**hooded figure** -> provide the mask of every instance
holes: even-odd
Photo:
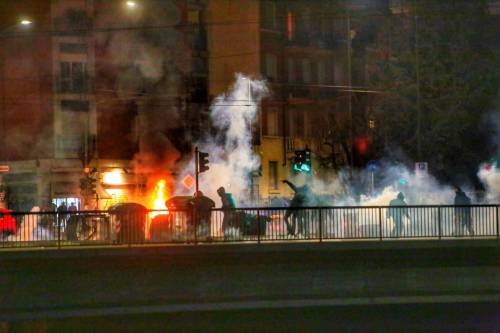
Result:
[[[224,215],[222,225],[223,232],[225,232],[228,227],[232,226],[233,220],[234,211],[232,210],[237,207],[236,206],[235,201],[231,194],[226,192],[224,187],[220,187],[217,191],[217,192],[221,199],[222,205],[221,209],[222,208]]]
[[[304,207],[313,205],[313,194],[310,188],[307,184],[299,187],[287,180],[283,180],[283,183],[287,184],[295,193],[290,203],[290,207],[294,208],[297,207]],[[307,233],[308,231],[307,225],[304,220],[304,212],[299,210],[287,210],[284,217],[285,222],[287,226],[287,231],[288,235],[295,235],[296,224],[298,220],[299,233]],[[292,221],[290,224],[289,219],[291,215]]]
[[[391,233],[391,237],[400,237],[402,233],[404,228],[402,217],[406,216],[409,220],[410,218],[407,206],[403,192],[399,192],[396,198],[390,201],[387,215],[389,218],[392,217],[394,222],[394,227]]]
[[[212,210],[215,206],[215,202],[211,199],[205,196],[202,191],[196,191],[190,203],[193,207],[194,219],[194,227],[198,227],[204,232],[201,232],[201,236],[209,236],[211,227],[211,214]]]
[[[454,201],[455,209],[455,228],[454,235],[458,236],[463,234],[463,227],[465,226],[472,237],[475,234],[472,225],[471,212],[471,208],[469,207],[471,203],[471,199],[464,193],[460,187],[455,187],[455,193],[456,193]]]

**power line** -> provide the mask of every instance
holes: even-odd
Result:
[[[54,30],[50,29],[44,30],[39,30],[31,29],[28,31],[16,31],[0,33],[0,36],[28,36],[36,34],[51,34],[64,36],[73,34],[76,35],[83,35],[91,33],[101,33],[123,31],[152,30],[175,29],[189,27],[195,28],[205,26],[245,25],[259,24],[264,22],[263,20],[253,20],[249,21],[234,21],[214,22],[192,23],[185,23],[154,25],[132,26],[110,27],[100,27],[77,29]],[[366,11],[370,11],[370,9],[366,9],[364,10],[360,10],[350,13],[356,13],[355,18],[371,17],[390,18],[395,18],[403,16],[409,16],[407,13],[403,14],[383,13],[363,12]],[[338,14],[322,13],[313,15],[315,20],[327,18],[336,19],[341,19],[345,20],[347,16],[346,14]],[[284,29],[271,29],[262,27],[273,32],[284,33]],[[275,18],[280,19],[284,22],[287,16],[286,14],[284,15],[276,15]],[[446,11],[427,11],[433,13],[437,13],[445,16]],[[343,11],[343,9],[338,11]]]

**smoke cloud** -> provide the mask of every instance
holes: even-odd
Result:
[[[191,71],[191,52],[181,31],[172,27],[181,22],[181,10],[172,2],[154,1],[156,2],[143,2],[132,11],[120,8],[110,11],[99,12],[96,25],[108,27],[130,27],[130,29],[115,30],[108,33],[102,33],[97,36],[97,44],[107,62],[101,66],[100,77],[111,77],[115,96],[124,103],[135,103],[137,115],[131,131],[137,134],[138,152],[135,156],[133,165],[136,173],[153,175],[162,174],[168,177],[168,171],[173,171],[177,160],[181,157],[181,153],[168,135],[173,130],[183,126],[180,114],[182,110],[180,102],[185,94],[184,79]],[[143,26],[159,27],[154,29],[134,29]],[[118,21],[113,15],[123,15]]]
[[[249,202],[250,174],[259,169],[260,159],[258,155],[254,153],[252,146],[252,129],[257,119],[258,111],[258,106],[262,98],[267,94],[268,90],[264,81],[254,80],[241,74],[236,74],[236,80],[229,93],[218,96],[214,101],[211,107],[211,118],[213,126],[217,131],[216,135],[207,138],[198,143],[200,151],[209,152],[210,168],[207,172],[200,174],[200,188],[208,197],[217,198],[216,189],[221,186],[225,186],[227,192],[232,193],[234,197],[240,204]],[[192,174],[194,169],[194,161],[191,161],[181,175],[183,178],[187,173]],[[188,194],[186,190],[179,188],[180,194]]]

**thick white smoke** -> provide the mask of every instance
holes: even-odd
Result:
[[[352,178],[359,180],[359,184],[354,184],[349,181],[351,177],[349,170],[340,170],[337,174],[337,178],[329,183],[327,183],[319,179],[314,179],[312,185],[314,193],[328,193],[334,196],[329,200],[321,201],[319,205],[350,206],[387,206],[392,199],[395,199],[399,192],[403,193],[406,199],[407,204],[412,205],[426,205],[453,204],[454,197],[455,193],[452,187],[440,184],[437,181],[431,174],[424,174],[418,175],[413,171],[402,165],[395,165],[387,164],[382,162],[380,167],[375,173],[373,177],[373,182],[374,192],[371,191],[372,183],[372,175],[370,171],[366,170],[359,170],[353,171]]]
[[[485,199],[487,203],[492,203],[496,204],[500,203],[500,170],[498,169],[499,165],[483,164],[480,168],[477,175],[483,184],[486,190],[486,194]]]
[[[254,80],[241,74],[236,74],[236,80],[229,93],[218,96],[214,101],[211,107],[211,121],[217,132],[215,136],[206,139],[198,144],[200,151],[209,153],[210,169],[200,175],[200,189],[208,196],[214,199],[218,198],[216,191],[219,186],[225,187],[227,192],[232,193],[236,201],[243,204],[249,200],[250,174],[258,169],[260,164],[260,157],[254,153],[252,146],[252,129],[257,119],[259,104],[262,98],[266,95],[268,90],[264,81]],[[194,166],[194,161],[192,161],[181,175],[181,179],[187,174],[193,174]],[[178,187],[179,194],[188,194],[185,189]],[[189,194],[193,193],[192,189]]]

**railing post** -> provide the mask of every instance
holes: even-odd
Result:
[[[322,208],[319,208],[319,221],[318,219],[319,223],[319,242],[322,242],[323,225],[322,214]]]
[[[382,207],[380,207],[378,208],[379,212],[379,240],[382,241]]]
[[[132,242],[132,232],[133,224],[130,218],[130,216],[131,218],[133,213],[131,213],[130,215],[129,213],[129,218],[127,223],[128,223],[128,246],[130,249]]]
[[[61,249],[61,226],[62,218],[60,218],[56,213],[56,220],[58,227],[58,249]]]
[[[260,215],[260,211],[261,210],[257,209],[257,231],[258,235],[257,236],[258,244],[262,243],[261,242],[261,224]]]
[[[194,227],[194,244],[196,245],[198,241],[197,229],[198,227],[198,217],[196,213],[195,208],[193,205],[191,209],[191,214],[192,220],[191,220]]]
[[[499,212],[499,208],[500,206],[497,205],[496,208],[496,235],[498,239],[500,236],[500,229]]]
[[[442,230],[441,213],[441,208],[442,207],[438,206],[438,239],[441,240],[442,236]]]

